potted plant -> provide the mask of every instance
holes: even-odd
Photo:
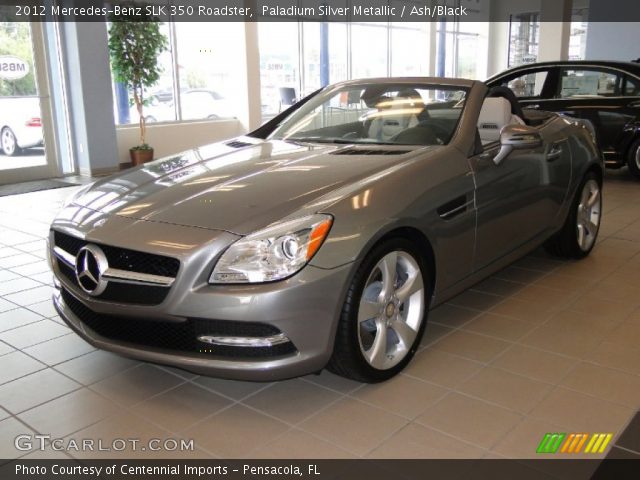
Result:
[[[127,21],[132,19],[125,15],[112,15],[109,19],[111,23],[109,30],[109,40],[108,45],[110,54],[111,66],[115,79],[125,85],[129,91],[131,104],[135,105],[139,118],[140,144],[130,149],[130,156],[133,165],[139,165],[153,159],[153,148],[146,143],[146,125],[143,109],[147,101],[145,94],[147,89],[155,85],[159,80],[162,69],[158,62],[159,55],[167,49],[167,39],[160,31],[160,22],[151,17],[142,19],[136,16],[136,21]]]

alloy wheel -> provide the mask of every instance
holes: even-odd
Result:
[[[1,143],[2,149],[5,155],[10,156],[14,154],[16,150],[16,140],[15,136],[12,131],[8,128],[4,128],[1,133]]]
[[[593,179],[589,179],[584,185],[580,198],[577,214],[577,241],[580,249],[586,252],[593,246],[598,232],[601,216],[601,194],[600,187],[597,181]]]
[[[413,256],[406,252],[397,250],[386,254],[375,266],[367,279],[359,305],[357,318],[359,343],[362,354],[370,366],[379,370],[386,370],[392,368],[404,359],[410,351],[417,336],[424,318],[425,298],[425,290],[422,273],[419,264]]]

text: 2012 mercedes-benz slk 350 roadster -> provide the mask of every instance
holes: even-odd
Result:
[[[69,326],[94,346],[132,357],[220,377],[255,380],[282,379],[328,369],[350,378],[370,382],[386,380],[400,371],[410,360],[426,327],[427,311],[544,243],[555,254],[576,259],[587,255],[594,246],[601,217],[602,160],[590,127],[577,120],[536,110],[524,115],[511,91],[502,86],[490,91],[483,82],[429,78],[353,80],[322,89],[247,136],[202,147],[109,177],[77,192],[53,222],[49,240],[51,264],[57,280],[54,304]]]

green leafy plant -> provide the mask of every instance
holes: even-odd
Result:
[[[167,49],[168,43],[166,36],[160,31],[160,23],[155,17],[132,17],[125,15],[111,15],[109,19],[111,23],[109,30],[109,50],[112,70],[116,80],[126,85],[130,93],[139,116],[140,138],[140,145],[133,148],[139,150],[150,150],[151,148],[146,142],[146,124],[143,112],[143,108],[146,102],[145,94],[147,89],[155,85],[158,81],[163,70],[158,62],[159,55]],[[142,11],[146,11],[143,5]],[[136,6],[141,6],[138,2]]]

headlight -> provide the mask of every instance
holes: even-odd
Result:
[[[333,220],[330,215],[319,214],[277,224],[252,234],[237,241],[228,248],[218,261],[209,279],[209,283],[257,283],[281,280],[294,274],[303,268],[311,259],[321,246],[329,231]]]

